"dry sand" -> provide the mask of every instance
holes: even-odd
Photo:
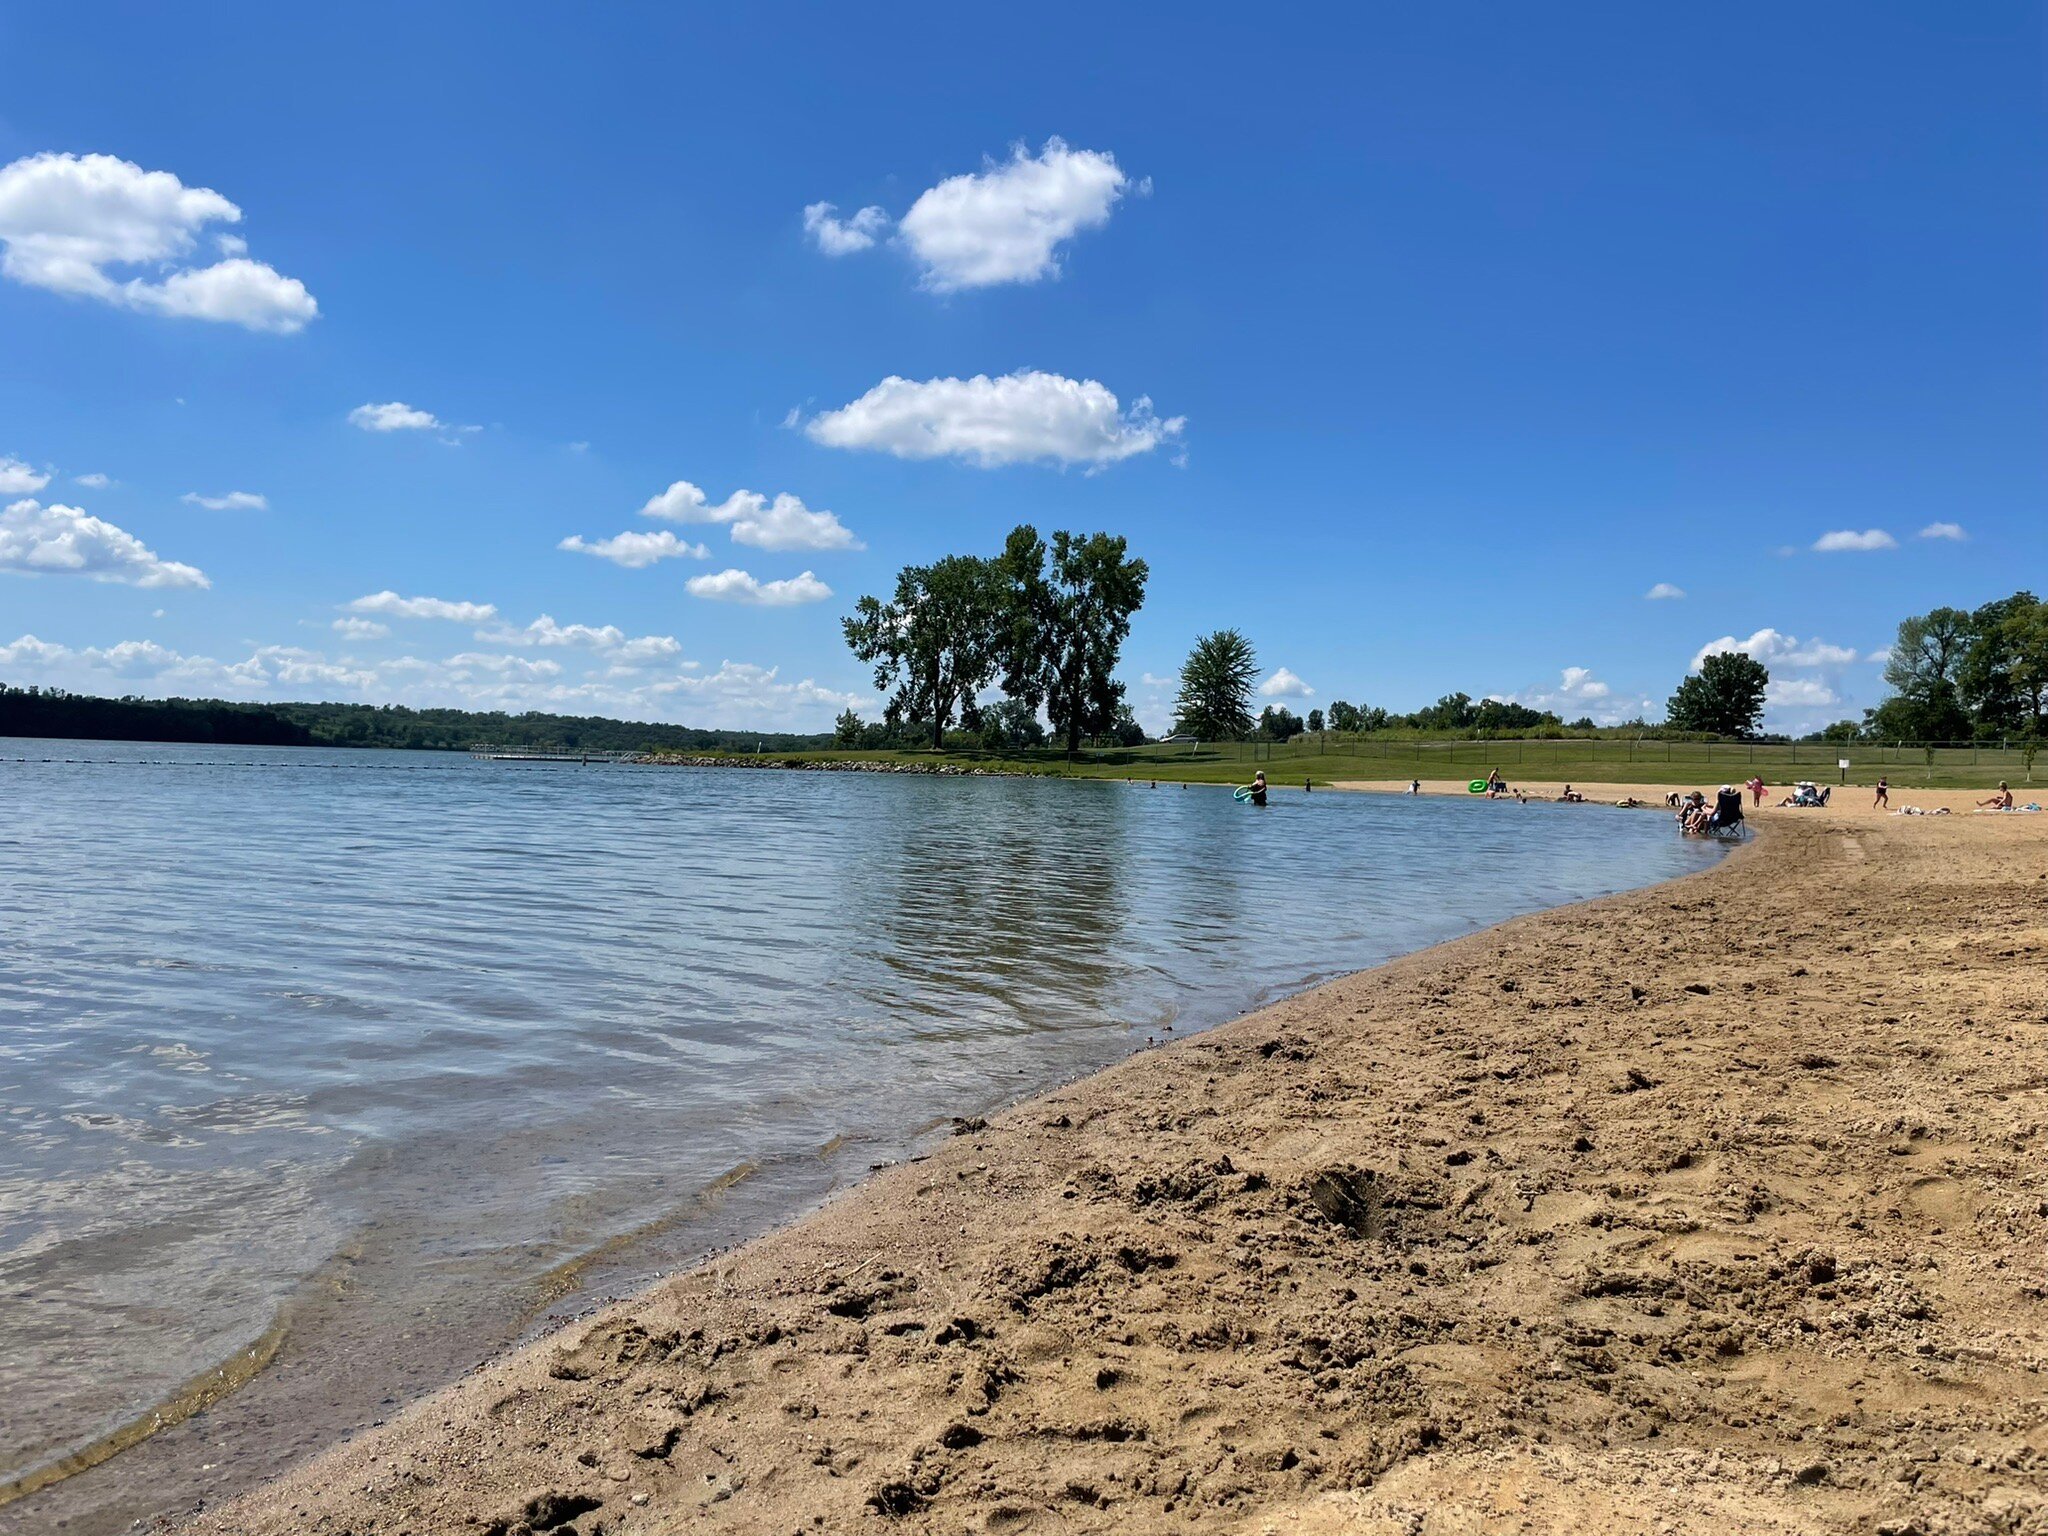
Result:
[[[2042,1254],[2048,1086],[2048,817],[1847,818],[1768,816],[1766,834],[1712,871],[1658,888],[1516,921],[1305,995],[968,1127],[930,1158],[884,1172],[820,1213],[497,1364],[192,1527],[203,1533],[1082,1532],[1404,1533],[1583,1532],[1945,1533],[2048,1530],[2048,1277]]]

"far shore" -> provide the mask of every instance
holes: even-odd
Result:
[[[1827,812],[1763,811],[1760,837],[1712,869],[1663,886],[1527,917],[1341,980],[974,1123],[929,1156],[878,1174],[821,1211],[497,1362],[247,1497],[196,1516],[194,1536],[732,1532],[1447,1532],[1906,1533],[2029,1528],[2048,1504],[2037,1430],[2048,1402],[2048,1281],[2039,1256],[2038,1058],[2048,1024],[2048,816],[1887,817],[1839,791]]]

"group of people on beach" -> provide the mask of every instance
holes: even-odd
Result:
[[[1686,835],[1728,835],[1743,826],[1744,814],[1742,793],[1727,783],[1719,787],[1712,805],[1708,804],[1704,792],[1696,790],[1682,797],[1675,792],[1667,796],[1667,806],[1676,809],[1681,830]]]

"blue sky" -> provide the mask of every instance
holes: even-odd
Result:
[[[0,8],[0,48],[13,60],[0,135],[0,678],[98,691],[448,702],[809,730],[870,691],[837,619],[906,562],[996,548],[1012,523],[1125,533],[1154,573],[1124,668],[1142,721],[1162,727],[1173,674],[1198,631],[1241,626],[1297,711],[1338,698],[1408,709],[1457,688],[1617,719],[1661,704],[1703,646],[1741,642],[1773,667],[1775,724],[1814,725],[1877,702],[1878,653],[1901,615],[2043,584],[2043,13],[2035,6],[1152,8],[543,7],[427,5]]]

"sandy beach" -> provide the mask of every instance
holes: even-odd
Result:
[[[1868,813],[1866,793],[1823,813],[1765,813],[1763,834],[1712,871],[1661,887],[1512,921],[1171,1044],[958,1133],[930,1157],[883,1171],[821,1212],[490,1366],[243,1500],[199,1513],[187,1529],[205,1533],[990,1531],[1477,1532],[1960,1532],[2048,1530],[2048,1276],[2042,1254],[2043,1033],[2048,1033],[2048,816],[1893,818]]]

